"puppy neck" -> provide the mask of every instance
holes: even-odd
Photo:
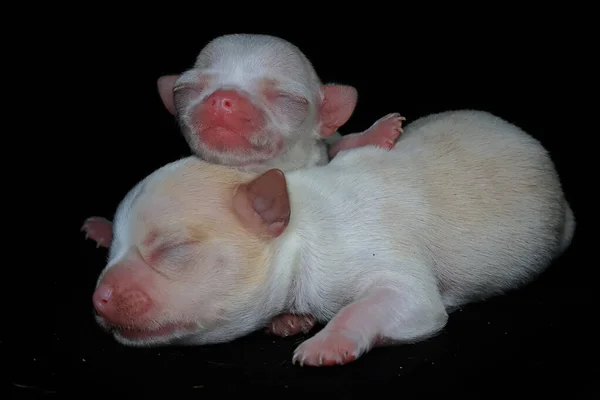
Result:
[[[242,169],[247,172],[256,173],[262,173],[273,168],[277,168],[285,172],[290,172],[298,169],[324,165],[329,161],[326,141],[317,137],[315,133],[302,135],[301,139],[289,144],[286,151],[278,156],[260,163],[252,163],[244,166]]]
[[[319,318],[318,314],[322,307],[323,300],[327,295],[323,288],[331,288],[334,282],[328,282],[331,275],[327,272],[336,269],[330,254],[331,250],[328,245],[322,246],[322,238],[336,234],[335,217],[326,214],[332,209],[334,200],[321,195],[321,181],[315,180],[313,174],[306,170],[286,173],[291,208],[290,221],[285,232],[272,243],[273,262],[270,277],[272,282],[271,291],[280,293],[269,300],[280,304],[278,312],[309,313]],[[316,167],[309,170],[321,169],[327,167]],[[320,174],[320,171],[315,171],[315,176]]]

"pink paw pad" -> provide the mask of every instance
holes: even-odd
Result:
[[[316,321],[312,316],[308,315],[283,314],[274,318],[266,329],[267,332],[271,334],[284,337],[291,336],[301,333],[307,333],[312,329]]]
[[[391,113],[380,119],[361,135],[361,146],[374,145],[387,149],[391,149],[394,145],[397,139],[403,131],[402,124],[405,118],[398,113]]]
[[[110,243],[112,239],[112,223],[106,219],[102,217],[91,217],[86,219],[81,229],[83,231],[86,233],[86,239],[90,239],[95,241],[98,247],[109,247]]]
[[[324,366],[343,365],[355,360],[360,356],[362,350],[358,342],[347,335],[340,332],[328,332],[321,331],[317,335],[301,344],[295,351],[293,356],[292,363],[298,363],[302,366]]]

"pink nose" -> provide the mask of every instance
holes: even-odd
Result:
[[[114,287],[105,283],[101,283],[94,292],[93,297],[93,303],[96,310],[109,324],[118,325],[135,325],[151,306],[150,298],[142,291],[135,289],[131,289],[119,292],[115,291]]]
[[[216,90],[205,99],[193,117],[198,126],[220,127],[237,133],[243,135],[259,128],[264,121],[263,113],[246,97],[234,90]]]
[[[208,107],[210,107],[214,113],[223,113],[242,112],[253,111],[254,106],[252,104],[249,100],[242,96],[236,90],[218,90],[214,92],[205,100]]]

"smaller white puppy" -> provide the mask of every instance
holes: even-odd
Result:
[[[392,151],[372,146],[343,151],[327,165],[284,173],[275,168],[263,173],[251,173],[190,157],[166,165],[143,180],[124,198],[117,211],[109,259],[92,297],[98,320],[122,344],[137,346],[180,344],[205,344],[230,341],[264,326],[275,316],[286,312],[312,316],[328,325],[297,348],[292,359],[304,365],[330,365],[351,362],[376,345],[417,342],[436,334],[445,326],[450,311],[462,305],[511,290],[534,279],[569,245],[575,229],[575,218],[563,194],[555,166],[540,143],[515,126],[489,113],[477,111],[450,111],[429,116],[410,123]]]

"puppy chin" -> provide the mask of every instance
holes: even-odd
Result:
[[[133,338],[122,332],[116,329],[111,331],[114,339],[121,344],[130,347],[151,347],[168,346],[174,344],[179,338],[179,334],[175,333],[171,334],[164,334],[160,335],[147,332],[140,332],[144,334],[142,338],[137,337]]]
[[[171,345],[180,342],[190,335],[193,335],[195,330],[199,328],[193,324],[169,323],[153,329],[146,329],[126,327],[113,326],[109,324],[101,317],[97,315],[95,318],[98,324],[103,330],[112,335],[117,342],[123,345],[131,347],[150,347]]]
[[[253,147],[241,148],[217,149],[204,143],[203,141],[199,140],[197,136],[187,136],[186,138],[190,147],[195,155],[209,162],[234,166],[243,166],[254,163],[261,163],[283,154],[285,147],[281,135],[275,135],[266,144],[251,138],[250,141]]]

